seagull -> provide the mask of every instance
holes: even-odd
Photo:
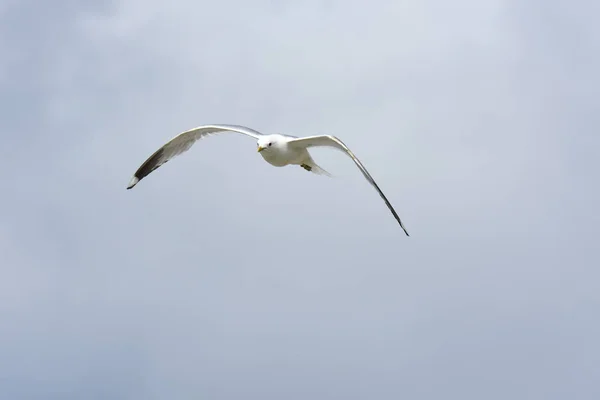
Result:
[[[289,135],[277,134],[266,135],[248,127],[238,125],[218,124],[200,126],[180,133],[165,144],[154,153],[138,168],[126,189],[131,189],[152,172],[173,158],[189,150],[195,142],[209,136],[226,132],[235,132],[257,139],[257,150],[266,162],[276,167],[281,167],[289,165],[298,165],[310,172],[320,175],[331,176],[328,172],[316,164],[307,150],[312,147],[326,146],[341,150],[351,158],[367,180],[377,191],[407,236],[410,236],[393,207],[362,163],[344,143],[335,136],[327,135],[310,136],[301,138]]]

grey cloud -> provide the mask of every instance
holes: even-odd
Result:
[[[173,3],[132,1],[99,4],[66,2],[33,12],[33,3],[15,3],[3,12],[1,48],[10,80],[2,80],[4,191],[0,226],[1,274],[1,393],[3,398],[345,398],[597,398],[595,366],[599,357],[597,310],[597,191],[592,182],[599,165],[593,149],[598,143],[593,93],[598,84],[593,43],[598,34],[584,2],[563,15],[558,2],[539,7],[508,2],[400,3],[285,2]],[[330,133],[342,137],[368,167],[407,225],[412,237],[405,238],[384,205],[348,159],[338,152],[317,151],[314,158],[337,177],[315,177],[298,168],[273,169],[259,159],[250,140],[233,135],[207,139],[173,162],[156,171],[131,192],[124,189],[132,173],[149,154],[177,132],[199,124],[224,122],[295,134]]]

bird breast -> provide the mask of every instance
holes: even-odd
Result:
[[[291,164],[296,164],[302,162],[300,152],[287,146],[283,146],[279,147],[274,147],[266,149],[260,153],[265,161],[274,166],[282,167]]]

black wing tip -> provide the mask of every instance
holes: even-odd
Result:
[[[167,162],[168,160],[162,162],[160,161],[164,153],[164,149],[160,148],[141,165],[132,178],[127,188],[128,190],[134,187],[141,180],[163,164]]]
[[[410,236],[407,230],[402,223],[402,221],[401,223],[398,217],[397,220],[400,226],[403,230],[405,232],[406,236]]]
[[[136,186],[139,182],[140,180],[140,178],[136,176],[133,176],[130,182],[127,187],[127,190],[129,190]]]

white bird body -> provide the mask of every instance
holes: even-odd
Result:
[[[290,165],[299,165],[308,171],[318,174],[330,176],[330,174],[315,163],[308,150],[309,147],[322,146],[332,147],[342,151],[352,158],[365,177],[378,192],[406,234],[408,234],[396,212],[374,180],[363,165],[344,143],[335,136],[323,135],[298,138],[293,136],[277,134],[266,135],[245,126],[216,124],[197,127],[184,132],[176,136],[160,148],[140,166],[129,183],[127,189],[131,189],[141,180],[157,168],[176,156],[186,151],[198,140],[210,135],[225,132],[237,132],[255,138],[257,142],[257,149],[265,161],[274,166],[279,167]]]
[[[274,134],[258,139],[257,144],[260,149],[260,153],[264,160],[270,164],[277,167],[281,167],[289,165],[300,165],[311,157],[306,149],[294,148],[288,145],[289,140],[294,138],[283,136],[285,135]]]

